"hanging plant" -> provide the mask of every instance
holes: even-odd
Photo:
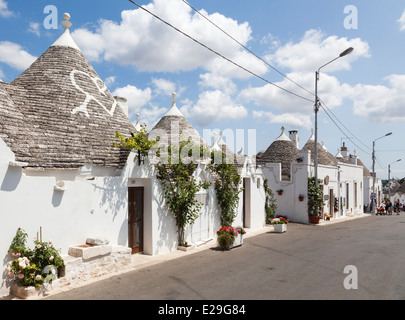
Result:
[[[227,163],[225,152],[217,151],[211,153],[212,162],[208,167],[211,172],[213,172],[216,177],[215,182],[215,188],[217,200],[221,210],[220,220],[222,226],[231,226],[237,214],[236,209],[239,202],[239,195],[243,188],[241,185],[242,179],[237,167],[233,164]],[[222,160],[220,163],[215,163],[214,159],[218,159],[217,152],[221,152]]]

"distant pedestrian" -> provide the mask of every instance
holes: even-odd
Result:
[[[392,215],[393,209],[393,207],[391,201],[388,201],[388,203],[386,207],[388,213],[386,214],[391,215]]]

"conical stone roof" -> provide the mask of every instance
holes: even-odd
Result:
[[[17,161],[28,162],[28,167],[39,169],[58,169],[77,168],[86,164],[91,164],[108,167],[123,167],[127,158],[129,151],[113,147],[116,131],[128,136],[134,130],[134,126],[118,105],[116,101],[91,65],[70,36],[69,30],[67,27],[62,36],[25,71],[10,84],[2,84],[3,89],[0,94],[0,107],[3,111],[0,115],[0,135],[16,155]],[[12,109],[12,119],[4,114],[5,108]]]
[[[337,159],[330,153],[318,142],[317,144],[318,148],[318,164],[324,165],[335,166],[337,162]],[[315,143],[314,134],[312,134],[312,135],[302,149],[303,150],[310,150],[311,152],[311,159],[314,163],[315,155]]]
[[[193,144],[197,145],[202,146],[206,144],[202,138],[196,130],[180,111],[176,105],[176,95],[177,94],[173,93],[172,104],[171,108],[167,112],[156,124],[149,133],[149,137],[153,138],[160,137],[159,146],[163,146],[171,144],[174,145],[179,145],[180,142],[190,140]]]
[[[277,163],[281,163],[282,179],[285,180],[289,180],[291,176],[291,164],[296,161],[299,156],[299,151],[295,144],[288,138],[284,132],[284,127],[282,127],[282,132],[280,136],[267,148],[265,152],[261,154],[260,159],[256,160],[259,162]]]

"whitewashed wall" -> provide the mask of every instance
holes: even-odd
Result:
[[[3,263],[0,267],[1,280],[0,287],[0,297],[9,293],[6,268],[10,258],[7,251],[18,228],[24,229],[29,235],[27,246],[33,247],[33,236],[39,238],[39,231],[42,226],[42,241],[52,240],[55,247],[60,248],[63,255],[67,253],[69,246],[83,244],[88,237],[99,236],[109,239],[111,244],[128,246],[128,187],[137,186],[144,186],[144,254],[156,255],[177,250],[177,229],[173,215],[166,208],[161,186],[155,175],[154,167],[146,160],[144,165],[138,167],[135,153],[131,152],[124,170],[118,171],[88,166],[69,172],[33,173],[16,166],[10,166],[10,161],[14,161],[14,155],[0,138],[0,253]],[[207,200],[203,207],[201,216],[197,219],[196,224],[187,229],[186,239],[190,243],[215,237],[220,226],[214,186],[199,194]],[[252,206],[251,227],[263,227],[264,212],[263,191],[253,187],[251,192]],[[242,205],[240,205],[235,225],[242,225],[241,216]],[[203,165],[194,173],[200,178],[203,174]],[[54,189],[57,182],[64,187],[65,191]]]
[[[318,165],[318,178],[323,181],[322,185],[324,197],[324,212],[336,218],[349,214],[354,215],[363,213],[364,199],[363,171],[362,167],[351,164],[338,163],[340,168],[334,166]],[[292,222],[308,223],[307,192],[307,185],[308,177],[314,176],[314,167],[310,160],[310,151],[301,150],[300,157],[304,160],[300,163],[293,163],[291,166],[291,179],[288,181],[281,180],[281,164],[277,163],[267,163],[262,166],[263,173],[277,199],[278,208],[276,215],[287,216]],[[333,189],[333,196],[343,200],[344,206],[339,205],[339,212],[335,212],[333,202],[331,207],[331,202],[330,193]],[[298,194],[303,194],[306,199],[302,202],[298,200]],[[357,205],[355,202],[355,195],[354,188],[356,184],[357,190]],[[276,190],[283,189],[283,195],[278,195]],[[349,196],[347,201],[346,189],[348,184]],[[341,206],[344,210],[340,210]]]
[[[94,180],[71,181],[65,181],[65,191],[55,191],[56,178],[51,176],[34,177],[23,174],[22,168],[9,166],[10,153],[0,139],[0,216],[1,220],[0,245],[0,252],[3,263],[0,268],[3,281],[0,285],[0,296],[8,293],[6,268],[9,257],[7,251],[16,232],[19,227],[25,230],[29,237],[27,245],[33,247],[33,236],[39,238],[39,231],[42,226],[42,241],[52,240],[55,247],[61,250],[62,254],[66,254],[69,246],[84,243],[87,237],[101,235],[109,239],[114,244],[127,245],[127,182],[122,176],[114,177],[94,177]]]
[[[343,208],[344,215],[356,215],[360,214],[364,212],[364,186],[363,171],[362,167],[354,165],[349,164],[345,164],[339,163],[340,167],[340,171],[341,195],[344,199]],[[349,198],[347,200],[347,187],[348,189]],[[357,205],[356,202],[356,192],[357,194]]]
[[[291,222],[308,223],[308,212],[306,198],[303,202],[299,201],[298,197],[301,193],[307,198],[307,192],[308,166],[305,164],[293,164],[291,168],[291,181],[281,181],[281,164],[277,163],[272,164],[268,163],[264,166],[261,167],[265,178],[267,178],[269,187],[273,192],[277,200],[278,209],[276,211],[276,216],[279,215],[287,217]],[[283,191],[282,195],[278,195],[277,190],[279,190],[282,189]]]

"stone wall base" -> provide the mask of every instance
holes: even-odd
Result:
[[[63,291],[86,284],[86,283],[101,277],[106,276],[113,275],[129,269],[131,266],[131,248],[115,245],[116,246],[100,245],[102,246],[88,247],[84,248],[81,255],[78,246],[73,246],[74,250],[69,250],[70,254],[73,252],[75,256],[67,255],[62,257],[65,263],[65,269],[64,274],[59,275],[59,278],[55,280],[50,284],[45,284],[40,288],[28,287],[22,287],[14,285],[11,288],[11,293],[17,297],[23,299],[33,299],[43,297],[57,292],[58,290]]]

